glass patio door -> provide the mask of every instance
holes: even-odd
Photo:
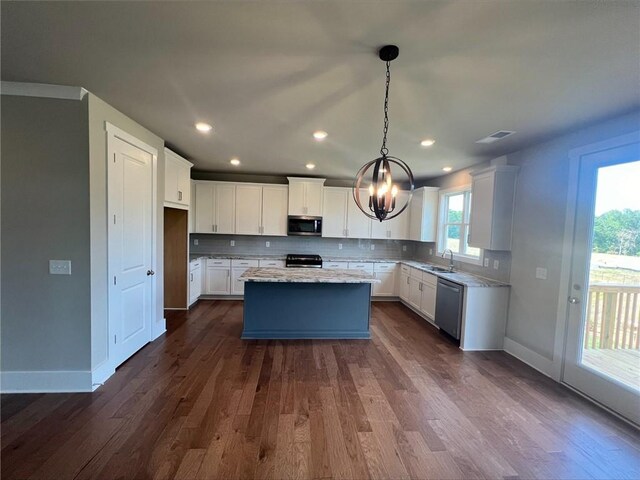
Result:
[[[640,144],[635,142],[584,155],[580,159],[576,206],[568,320],[563,381],[635,423],[640,425],[640,153]]]

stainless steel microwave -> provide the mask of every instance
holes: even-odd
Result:
[[[322,236],[322,217],[310,216],[288,216],[288,227],[287,231],[288,235],[311,236]]]

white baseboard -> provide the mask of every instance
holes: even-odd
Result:
[[[0,393],[56,393],[79,392],[89,392],[93,391],[92,384],[92,371],[9,371],[7,372],[0,372]]]
[[[115,370],[111,364],[112,363],[107,360],[101,364],[97,367],[92,370],[92,391],[95,391],[99,387],[105,383],[107,379],[111,377],[115,372]]]
[[[162,317],[162,320],[155,323],[152,327],[152,336],[151,341],[155,340],[159,337],[166,332],[166,319]]]
[[[507,337],[504,337],[504,351],[543,374],[549,377],[553,378],[553,361],[537,353],[530,349]]]

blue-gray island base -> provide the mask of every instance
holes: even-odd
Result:
[[[240,279],[245,280],[244,301],[244,325],[242,335],[242,339],[369,339],[371,287],[377,280],[364,272],[353,270],[327,270],[280,268],[253,268],[246,271]]]

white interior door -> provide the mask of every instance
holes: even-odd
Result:
[[[583,155],[579,159],[571,273],[569,292],[568,318],[563,381],[634,422],[640,424],[640,191],[637,186],[640,175],[640,143],[635,142],[604,149]]]
[[[109,232],[108,237],[109,287],[109,322],[110,342],[109,357],[115,368],[151,340],[152,313],[153,269],[153,171],[154,155],[113,134],[109,137],[108,190]]]

